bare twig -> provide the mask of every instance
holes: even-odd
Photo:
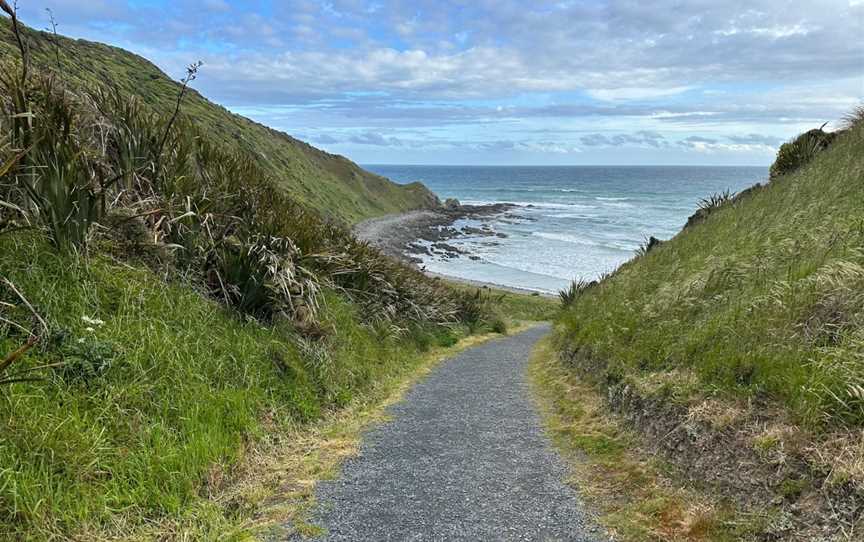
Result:
[[[131,216],[125,217],[121,220],[117,220],[116,224],[123,224],[134,219],[154,215],[165,211],[162,209],[155,209],[136,214]]]
[[[12,171],[19,161],[23,159],[30,150],[30,148],[24,150],[4,163],[0,165],[0,177],[4,176]]]
[[[0,8],[10,16],[12,23],[13,33],[16,39],[17,45],[22,57],[22,70],[21,79],[22,85],[26,81],[28,74],[29,57],[27,48],[21,35],[17,14],[18,8],[17,0],[15,0],[11,6],[4,0],[0,0]]]
[[[53,35],[52,41],[55,49],[55,55],[58,73],[61,69],[60,50],[59,37],[57,31],[58,26],[54,17],[53,12],[50,8],[44,8],[48,15],[51,28],[50,29]]]
[[[6,385],[15,383],[28,382],[37,382],[45,379],[30,377],[24,377],[22,378],[12,378],[0,380],[0,385]]]
[[[32,335],[25,344],[4,358],[2,362],[0,362],[0,373],[2,373],[13,363],[22,356],[38,342],[39,338]]]
[[[53,363],[40,365],[21,370],[11,374],[7,377],[8,379],[22,377],[20,376],[37,371],[46,369],[55,368],[66,366],[69,364],[67,361],[62,361]]]
[[[4,323],[10,326],[14,327],[23,332],[29,336],[33,336],[33,333],[28,329],[18,323],[0,316],[0,323]]]
[[[197,78],[198,71],[203,64],[200,60],[187,67],[186,76],[181,81],[181,88],[178,94],[174,110],[172,115],[166,127],[157,150],[155,164],[156,170],[154,173],[158,175],[159,167],[163,150],[171,131],[172,127],[179,115],[181,104],[191,82]]]
[[[32,128],[32,113],[29,107],[26,89],[29,76],[29,51],[23,36],[17,13],[18,9],[17,0],[13,1],[10,7],[8,0],[0,0],[0,10],[8,14],[11,19],[12,30],[21,56],[21,65],[20,74],[16,74],[10,69],[0,72],[0,80],[9,94],[12,102],[11,116],[13,123],[13,141],[18,143],[18,148],[29,148]]]
[[[13,283],[4,277],[1,281],[14,292],[30,311],[37,320],[38,320],[42,327],[46,336],[50,334],[50,329],[45,321],[33,307],[23,294],[17,289]]]

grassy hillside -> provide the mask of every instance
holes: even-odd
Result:
[[[149,65],[116,49],[62,41],[62,68],[21,61],[28,56],[13,52],[0,58],[0,307],[0,540],[215,539],[234,532],[240,537],[257,510],[244,503],[267,500],[263,494],[240,501],[218,500],[222,487],[265,438],[278,454],[280,441],[336,410],[370,401],[411,375],[431,348],[453,346],[462,336],[487,330],[505,331],[508,324],[492,296],[454,290],[354,239],[347,228],[280,188],[286,181],[257,147],[208,137],[235,125],[241,136],[266,134],[265,130],[187,95],[175,120],[166,108],[169,93],[177,100],[179,88],[152,71],[159,97],[134,95],[121,87],[82,83],[83,69],[66,70],[72,61],[106,67],[129,62],[129,74]],[[343,177],[356,167],[308,148],[286,164],[308,163],[312,175],[329,168]],[[272,133],[264,144],[284,153],[300,152],[300,144]],[[537,313],[536,302],[507,300],[508,318]],[[22,35],[34,55],[45,36]],[[317,176],[318,197],[339,196]],[[372,209],[355,206],[336,213],[346,218]],[[373,186],[358,180],[354,195]],[[335,173],[326,182],[343,183]]]
[[[287,322],[274,326],[240,318],[182,284],[167,284],[150,272],[96,257],[90,261],[54,254],[45,241],[31,236],[0,242],[5,257],[0,274],[14,284],[52,328],[51,342],[28,356],[19,369],[60,362],[63,368],[26,374],[43,380],[5,386],[0,389],[0,426],[2,430],[0,469],[0,538],[66,536],[104,531],[129,532],[166,516],[182,524],[200,524],[205,539],[209,523],[224,524],[219,506],[201,498],[208,490],[208,473],[230,469],[242,456],[245,444],[263,434],[316,418],[325,409],[349,403],[389,375],[410,369],[418,354],[416,344],[393,335],[382,337],[361,325],[355,307],[329,292],[322,322],[340,331],[322,342],[304,341]],[[0,335],[1,355],[20,347],[20,338],[9,332]]]
[[[671,240],[630,261],[597,285],[583,285],[560,321],[561,337],[567,347],[601,364],[605,380],[618,381],[630,374],[640,375],[679,371],[696,376],[692,384],[703,390],[756,398],[767,397],[783,403],[803,422],[811,426],[864,423],[864,231],[864,124],[860,120],[798,171],[776,177],[767,185],[735,199],[718,199],[701,212],[702,217]],[[679,386],[692,380],[678,377]]]
[[[319,339],[303,336],[289,320],[267,323],[245,317],[204,296],[187,282],[167,282],[149,270],[95,253],[88,259],[57,253],[41,234],[0,236],[0,277],[14,285],[21,297],[4,285],[0,295],[7,308],[0,315],[37,328],[41,324],[16,315],[30,311],[19,299],[26,299],[50,327],[50,337],[14,365],[15,375],[37,379],[0,386],[0,539],[104,539],[116,536],[149,539],[215,539],[230,531],[240,534],[255,509],[234,510],[231,503],[213,500],[247,453],[262,438],[273,442],[335,409],[368,402],[409,376],[423,361],[423,353],[433,347],[453,345],[467,331],[458,327],[415,327],[410,334],[400,333],[392,324],[368,325],[359,312],[367,309],[349,301],[336,290],[326,291],[319,325],[332,331]],[[23,335],[6,326],[0,328],[0,359],[21,346]]]
[[[192,90],[185,100],[184,111],[210,140],[233,150],[246,152],[294,198],[326,215],[351,223],[370,217],[436,204],[435,196],[419,183],[403,186],[366,171],[344,157],[326,153],[288,135],[271,129],[228,111]],[[44,32],[25,30],[25,34],[35,65],[56,69],[64,74],[66,84],[80,89],[109,84],[120,90],[124,95],[137,96],[160,113],[168,113],[173,109],[179,85],[146,59],[121,49],[102,44],[53,36]],[[15,56],[15,43],[9,25],[3,23],[0,27],[0,57]],[[205,66],[202,76],[207,77]]]
[[[645,245],[635,258],[598,282],[578,282],[561,295],[564,306],[556,323],[555,344],[559,355],[538,362],[537,369],[555,412],[556,434],[573,450],[610,477],[632,480],[611,489],[587,468],[577,468],[586,487],[599,490],[605,522],[629,540],[853,540],[864,527],[864,237],[864,110],[857,110],[842,133],[829,134],[813,129],[781,147],[769,183],[734,196],[718,195],[707,199],[681,232],[669,241]],[[590,416],[581,405],[592,394],[573,392],[588,382],[595,391]],[[660,497],[645,502],[644,489]]]

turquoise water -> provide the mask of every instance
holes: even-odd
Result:
[[[594,279],[632,257],[636,249],[651,235],[665,240],[676,234],[696,208],[700,199],[725,190],[736,192],[767,178],[767,167],[499,167],[422,166],[371,165],[367,169],[402,183],[421,181],[442,198],[454,197],[465,203],[511,202],[521,206],[514,213],[518,218],[502,216],[480,221],[460,221],[456,227],[488,225],[507,238],[470,236],[450,242],[480,259],[461,257],[454,259],[424,256],[424,265],[431,271],[464,278],[547,292],[557,292],[575,278]]]

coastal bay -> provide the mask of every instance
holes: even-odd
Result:
[[[366,167],[399,183],[421,181],[443,200],[454,199],[462,203],[457,207],[409,212],[360,222],[354,233],[394,256],[410,262],[430,273],[478,284],[488,284],[549,295],[567,287],[573,279],[595,280],[631,258],[649,238],[668,239],[677,234],[704,199],[723,192],[735,193],[764,180],[768,170],[758,167],[557,167],[406,166],[384,165]]]

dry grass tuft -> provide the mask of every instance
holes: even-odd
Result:
[[[850,483],[860,491],[864,491],[864,431],[851,432],[835,434],[824,440],[807,448],[806,452],[811,460],[815,465],[820,466],[828,472],[827,480],[833,484]]]
[[[530,373],[533,385],[537,391],[546,427],[571,468],[572,483],[597,512],[599,521],[616,540],[639,542],[646,540],[683,541],[699,541],[730,540],[739,535],[745,535],[749,525],[746,521],[735,520],[732,511],[716,499],[690,488],[670,474],[671,468],[647,450],[641,449],[638,437],[627,429],[606,407],[604,398],[590,385],[579,379],[556,358],[549,340],[541,343],[532,355]],[[709,412],[713,405],[706,403],[702,410],[694,410],[695,415]]]
[[[709,398],[690,406],[687,413],[687,420],[692,422],[703,423],[715,430],[722,430],[737,424],[744,420],[748,415],[748,410],[740,405],[726,401]]]

